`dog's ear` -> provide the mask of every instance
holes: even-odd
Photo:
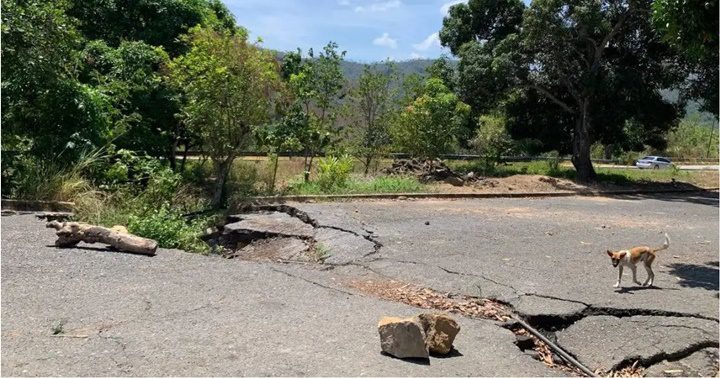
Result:
[[[619,253],[619,258],[624,258],[626,256],[626,252],[623,252]]]
[[[607,256],[613,257],[613,252],[610,250],[606,250],[606,253],[609,255]]]

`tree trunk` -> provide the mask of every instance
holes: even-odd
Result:
[[[275,190],[276,178],[278,167],[279,160],[279,156],[280,155],[276,154],[272,157],[273,161],[273,172],[271,186],[270,190],[271,194],[274,194]]]
[[[369,153],[366,157],[366,159],[364,165],[365,165],[364,176],[367,176],[369,172],[369,168],[371,164],[372,160],[372,155],[370,154]]]
[[[577,119],[572,141],[573,147],[572,162],[577,172],[577,179],[583,183],[590,183],[595,181],[597,177],[590,158],[590,143],[589,128],[588,107],[588,102],[586,99],[583,103],[582,110]]]
[[[191,145],[187,143],[184,146],[184,150],[182,156],[180,167],[180,172],[184,172],[188,154],[188,151]]]
[[[154,256],[158,245],[156,241],[127,233],[124,227],[117,227],[109,228],[76,222],[59,222],[55,220],[47,223],[46,227],[56,229],[58,238],[55,243],[57,247],[62,248],[75,247],[79,242],[92,243],[100,242],[111,246],[119,251]]]
[[[304,153],[303,172],[304,182],[306,182],[306,184],[309,180],[309,174],[308,163],[309,151],[307,148]]]
[[[215,166],[216,175],[216,179],[211,206],[215,208],[220,207],[224,198],[224,194],[225,184],[231,166],[234,159],[234,157],[229,157],[219,162],[214,162]]]
[[[309,160],[305,172],[305,182],[309,182],[309,178],[312,167],[314,156],[315,155],[314,151],[311,151]]]

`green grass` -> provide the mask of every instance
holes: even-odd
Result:
[[[352,178],[343,186],[335,186],[324,190],[317,182],[292,182],[287,189],[287,194],[307,195],[324,194],[363,194],[386,193],[404,193],[427,192],[431,191],[430,187],[421,183],[414,178],[410,177],[388,176],[381,176],[368,179],[356,178]]]

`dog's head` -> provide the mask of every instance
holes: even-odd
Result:
[[[627,251],[615,251],[607,250],[606,253],[610,256],[613,267],[617,267],[622,259],[626,256]]]

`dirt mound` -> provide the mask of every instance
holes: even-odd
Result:
[[[416,176],[421,182],[425,183],[433,181],[443,181],[456,186],[462,186],[466,180],[460,175],[451,170],[445,163],[438,159],[432,160],[403,159],[393,161],[392,166],[383,170],[383,173],[390,175],[409,175]]]
[[[573,182],[569,180],[556,178],[540,175],[515,175],[503,178],[488,178],[477,182],[473,185],[477,188],[501,192],[507,191],[530,192],[543,192],[566,191],[579,191],[588,189],[587,187]]]
[[[444,183],[439,184],[440,191],[445,192],[453,192],[464,193],[469,192],[492,193],[499,193],[528,192],[532,193],[541,192],[578,192],[592,189],[590,188],[566,179],[555,178],[541,175],[515,175],[513,176],[498,178],[484,178],[478,177],[470,180],[466,180],[467,185],[460,188],[451,186]]]

